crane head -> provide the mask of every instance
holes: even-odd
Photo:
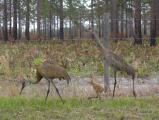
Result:
[[[90,84],[93,84],[95,82],[92,80],[87,82]]]

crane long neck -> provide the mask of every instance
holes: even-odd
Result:
[[[96,35],[95,31],[92,31],[93,34],[96,40],[102,49],[103,51],[108,52],[108,50],[109,49],[105,48],[97,34]]]
[[[96,86],[96,81],[95,83],[93,80],[89,83],[94,86],[95,84]]]
[[[36,80],[35,81],[33,80],[28,80],[26,81],[30,84],[36,84],[40,82],[43,77],[38,71],[38,70],[37,68],[36,75]]]

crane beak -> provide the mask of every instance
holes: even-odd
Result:
[[[23,81],[22,84],[21,90],[20,93],[21,96],[22,92],[26,85],[25,86],[25,81]]]
[[[86,83],[90,84],[93,82],[89,81]]]

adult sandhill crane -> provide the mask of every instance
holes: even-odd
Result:
[[[20,93],[21,94],[23,90],[26,86],[27,85],[33,84],[37,84],[42,80],[40,79],[45,78],[46,81],[47,79],[48,84],[48,88],[47,93],[45,99],[45,103],[47,100],[48,96],[50,92],[50,83],[52,83],[52,84],[55,88],[58,95],[63,103],[64,103],[64,102],[60,94],[58,89],[54,83],[53,80],[54,79],[58,78],[60,80],[65,79],[63,80],[67,80],[68,85],[71,80],[70,77],[64,68],[58,65],[57,63],[45,61],[42,61],[40,64],[36,65],[35,64],[36,74],[36,81],[34,82],[30,80],[24,80],[22,83],[22,87]]]
[[[132,76],[133,84],[133,94],[136,98],[136,94],[134,88],[134,82],[135,74],[135,70],[131,65],[127,64],[125,60],[120,56],[116,54],[109,50],[110,49],[105,48],[100,39],[94,30],[90,30],[90,32],[92,32],[97,42],[100,46],[105,59],[108,64],[113,68],[114,72],[114,80],[115,78],[113,93],[113,97],[115,96],[115,92],[116,84],[117,84],[116,77],[117,71],[122,71],[127,73],[127,74]]]

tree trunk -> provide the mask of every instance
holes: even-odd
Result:
[[[11,36],[12,33],[12,0],[9,0],[9,32],[10,38],[12,35]]]
[[[26,15],[26,24],[25,35],[27,40],[29,41],[30,39],[30,34],[29,30],[30,26],[30,7],[29,3],[30,5],[30,0],[27,0],[26,3],[26,10],[27,8]]]
[[[102,25],[103,29],[103,41],[104,39],[103,43],[104,47],[108,49],[109,47],[109,27],[110,29],[109,22],[109,14],[104,14],[103,19]],[[105,92],[107,92],[110,88],[109,72],[109,65],[106,61],[105,59],[104,64],[104,80]]]
[[[39,41],[41,37],[39,36],[41,36],[40,27],[40,19],[41,21],[40,14],[40,0],[37,0],[37,38]]]
[[[144,35],[147,35],[147,20],[142,21],[145,23],[143,23],[144,25]]]
[[[53,19],[53,37],[57,36],[56,35],[55,33],[56,31],[56,18],[54,14]]]
[[[82,37],[82,16],[80,11],[80,28],[79,32],[80,36],[80,40]]]
[[[159,0],[154,0],[155,2],[155,7],[156,21],[156,35],[158,38],[159,34]]]
[[[124,6],[125,5],[121,6],[121,24],[120,29],[121,27],[120,31],[123,38],[124,36],[124,19],[123,21],[124,17]],[[122,38],[121,37],[121,39],[122,39]]]
[[[3,35],[4,41],[8,41],[8,34],[7,21],[7,15],[8,17],[7,10],[7,0],[4,0],[4,6],[3,17],[4,15],[3,20]]]
[[[13,5],[14,11],[13,24],[13,36],[14,40],[17,40],[17,0],[13,0]]]
[[[18,34],[19,32],[18,37],[19,41],[21,38],[22,31],[21,22],[21,17],[22,19],[21,12],[21,7],[20,6],[21,0],[19,0],[18,3],[18,20],[19,30]]]
[[[63,0],[60,0],[60,40],[64,40],[64,33],[63,22],[64,18],[63,13]]]
[[[117,12],[118,12],[117,9],[117,0],[111,0],[112,4],[111,2],[112,6],[111,5],[112,14],[111,18],[112,18],[111,22],[112,26],[111,24],[112,28],[112,38],[115,42],[119,41],[117,40],[118,28],[118,20],[117,15],[118,17]]]
[[[98,27],[99,31],[98,29],[99,38],[101,38],[101,19],[99,15],[98,17]]]
[[[57,29],[56,33],[58,40],[60,38],[59,33],[59,17],[57,15]]]
[[[144,35],[147,35],[147,26],[146,13],[147,8],[145,4],[143,11],[143,16],[144,14],[143,18],[144,20],[143,21],[144,31]]]
[[[94,29],[94,9],[93,8],[94,0],[91,0],[91,29],[95,30]],[[92,33],[92,39],[94,39],[94,35]]]
[[[72,26],[72,22],[73,21],[69,20],[69,39],[73,39],[73,33]]]
[[[34,18],[32,25],[33,23],[33,33],[35,36],[36,32],[36,20]]]
[[[53,2],[54,1],[50,0],[50,4],[49,13],[49,38],[51,41],[52,37],[52,17],[53,19],[52,10],[52,6]]]
[[[135,24],[135,37],[134,35],[135,39],[134,44],[142,44],[142,38],[141,25],[141,0],[135,0],[135,22],[134,20]]]
[[[151,34],[150,37],[151,35],[150,42],[150,46],[155,46],[157,44],[156,41],[156,11],[157,13],[156,8],[156,1],[158,0],[153,0],[151,4],[151,20],[150,33]]]
[[[51,41],[52,37],[52,16],[50,16],[49,21],[49,38]]]
[[[125,13],[126,17],[125,30],[125,36],[127,39],[128,35],[128,9],[127,11],[128,7],[127,9],[127,3],[125,3]]]
[[[44,19],[44,38],[46,41],[47,37],[47,27],[46,22],[47,24],[46,16]]]

